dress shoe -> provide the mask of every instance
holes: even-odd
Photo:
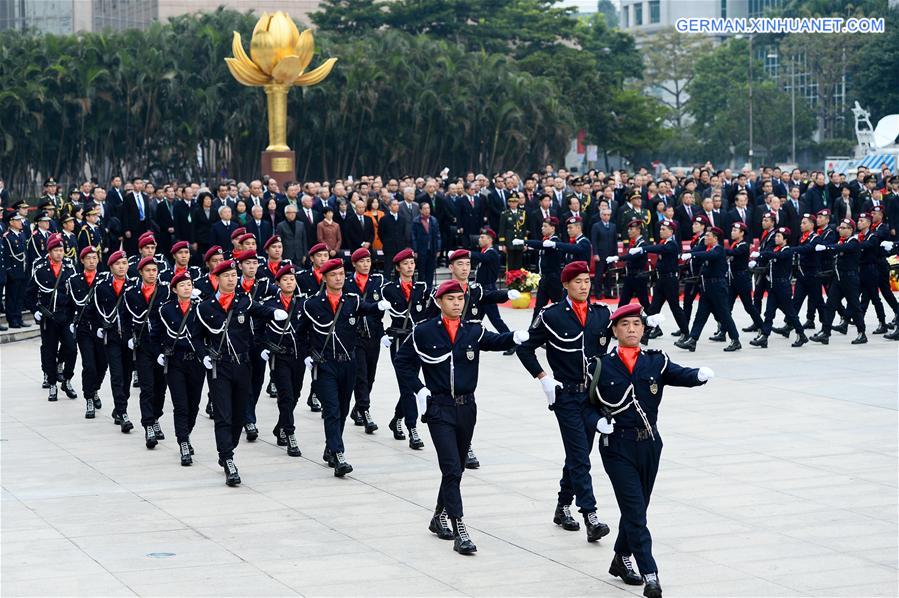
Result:
[[[135,388],[139,388],[139,384],[137,371],[134,371],[132,377],[132,387]]]
[[[477,469],[481,466],[478,459],[473,451],[473,449],[469,446],[466,459],[465,466],[466,469]]]
[[[274,433],[276,439],[277,446],[288,446],[288,442],[285,433],[283,429],[280,429]]]
[[[47,374],[45,373],[43,374],[42,387],[44,389],[49,389],[50,385]],[[15,328],[18,326],[13,326],[11,327]]]
[[[892,332],[885,335],[884,336],[885,339],[892,340],[899,340],[899,328],[898,328]]]
[[[388,426],[392,432],[395,440],[405,440],[406,438],[402,425],[402,421],[398,418],[394,417],[390,422]]]
[[[468,533],[464,523],[460,518],[452,518],[452,524],[454,536],[454,549],[457,553],[465,555],[477,552],[477,547],[472,541]]]
[[[808,337],[803,333],[796,337],[796,340],[790,346],[795,348],[800,347],[809,342]]]
[[[78,395],[71,383],[71,380],[66,380],[61,384],[61,388],[68,398],[73,400],[78,398]]]
[[[296,438],[294,434],[288,434],[287,437],[288,447],[287,452],[288,456],[295,457],[301,457],[302,455],[301,451],[298,445]]]
[[[211,400],[207,400],[207,404],[205,408],[205,412],[208,417],[208,418],[213,419],[214,415],[214,413],[212,404]]]
[[[759,332],[759,327],[755,324],[753,324],[749,326],[741,329],[744,332]]]
[[[89,397],[86,401],[85,419],[95,419],[95,410],[93,402]]]
[[[453,532],[450,528],[445,509],[440,508],[435,510],[429,525],[429,531],[437,535],[439,539],[448,540],[454,540],[455,537]]]
[[[342,452],[339,452],[332,455],[331,460],[332,466],[334,469],[334,477],[341,477],[353,471],[353,467],[346,461]]]
[[[181,442],[180,445],[180,461],[182,466],[188,466],[192,465],[192,452],[190,446],[188,442]]]
[[[672,336],[676,336],[674,337],[680,336],[683,334],[679,331],[673,331],[669,334]]]
[[[790,332],[790,328],[786,326],[780,327],[772,327],[772,331],[788,339]]]
[[[154,432],[158,441],[161,441],[165,439],[165,436],[158,421],[156,421],[153,425]]]
[[[830,333],[825,333],[823,330],[815,334],[810,337],[810,340],[814,342],[820,343],[825,345],[829,344]]]
[[[325,448],[323,452],[322,459],[323,461],[333,468],[334,466],[332,462],[331,453],[329,449]]]
[[[230,458],[224,461],[223,467],[226,477],[226,486],[233,487],[240,485],[241,481],[236,467],[232,458]]]
[[[662,590],[659,582],[657,573],[651,573],[643,575],[644,587],[643,594],[645,598],[662,598]]]
[[[267,394],[272,398],[277,398],[277,390],[274,381],[270,381],[269,385],[267,387]]]
[[[372,434],[378,430],[378,426],[373,420],[371,416],[370,411],[366,409],[367,410],[362,411],[362,415],[364,427],[365,434]]]
[[[689,337],[685,340],[680,340],[675,342],[674,346],[694,352],[696,348],[696,343],[695,339]]]
[[[865,333],[861,331],[855,339],[851,341],[851,344],[856,345],[863,344],[867,344],[868,340]]]
[[[243,427],[245,428],[246,436],[248,442],[254,442],[258,437],[258,429],[254,423],[248,423]]]
[[[355,408],[353,408],[350,413],[350,417],[356,426],[363,426],[364,422],[362,417],[359,411]]]
[[[145,444],[147,449],[153,449],[158,443],[154,430],[152,425],[145,427]]]
[[[312,393],[307,400],[307,406],[309,406],[311,412],[316,413],[321,412],[321,405],[316,395]]]
[[[57,386],[54,384],[49,387],[48,401],[52,402],[56,402],[58,399],[58,391]]]
[[[516,348],[514,347],[509,349],[503,352],[504,357],[505,356],[510,356],[515,354],[516,352]]]
[[[654,339],[659,338],[663,336],[663,333],[660,327],[657,326],[652,328],[652,330],[649,335],[649,339]]]
[[[629,556],[624,556],[616,553],[610,565],[609,574],[620,578],[628,585],[643,585],[643,579],[635,570],[632,564]]]
[[[708,340],[716,342],[726,342],[726,335],[723,330],[719,330],[713,335],[709,337],[708,336]]]
[[[889,329],[887,327],[885,322],[881,321],[878,327],[872,333],[876,335],[883,334],[887,333]]]
[[[565,531],[578,531],[580,527],[579,523],[572,516],[570,510],[570,505],[557,504],[553,519],[554,524],[561,526]]]
[[[814,330],[815,328],[815,324],[813,320],[810,319],[805,321],[802,325],[803,329],[810,330]]]
[[[409,447],[414,450],[418,450],[424,448],[424,443],[421,439],[418,433],[416,428],[412,427],[414,428],[409,428]]]
[[[583,514],[586,527],[587,541],[590,542],[594,542],[599,540],[610,532],[610,528],[604,523],[600,522],[595,511]]]
[[[742,349],[742,343],[738,340],[732,340],[730,344],[724,348],[723,352],[734,352]]]
[[[0,325],[0,331],[6,331],[9,329],[8,326],[1,324]]]
[[[750,345],[762,348],[768,348],[768,337],[762,334],[760,334],[750,341]]]
[[[134,429],[134,425],[130,420],[127,414],[120,414],[120,419],[121,425],[120,423],[122,433],[130,433],[130,431]]]
[[[832,330],[839,333],[844,335],[848,333],[848,323],[845,319],[841,319],[840,323],[837,325],[832,327]]]
[[[101,409],[102,407],[102,403],[98,392],[95,392],[93,398],[93,402],[95,410],[96,409]]]

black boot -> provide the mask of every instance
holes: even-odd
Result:
[[[690,337],[685,340],[680,340],[675,342],[674,346],[694,352],[696,348],[696,340]]]
[[[402,422],[400,418],[394,417],[390,422],[388,426],[392,432],[395,440],[405,440],[406,438],[405,434],[402,427]]]
[[[154,432],[158,441],[161,441],[165,439],[165,436],[157,419],[153,425]]]
[[[95,419],[95,410],[93,402],[90,398],[86,399],[86,404],[85,419]]]
[[[288,456],[294,457],[298,457],[303,456],[297,442],[296,438],[294,434],[288,434],[287,437],[288,447],[287,452]]]
[[[353,467],[345,460],[343,453],[339,452],[332,455],[330,462],[334,468],[334,477],[341,477],[353,471]]]
[[[732,340],[730,344],[724,348],[723,352],[734,352],[742,349],[742,343],[738,340]]]
[[[649,573],[643,575],[644,585],[644,589],[643,594],[645,598],[662,598],[662,589],[659,582],[657,573]]]
[[[254,423],[248,423],[244,426],[245,430],[248,443],[249,442],[254,442],[258,437],[258,429]]]
[[[71,384],[71,380],[66,380],[62,383],[61,387],[64,393],[66,394],[68,398],[73,400],[79,398],[77,393]]]
[[[277,398],[277,392],[275,384],[275,382],[271,380],[267,388],[267,394],[272,398]]]
[[[466,469],[479,469],[480,465],[479,461],[472,449],[469,445],[465,466]]]
[[[374,422],[368,409],[367,409],[362,412],[363,423],[364,425],[364,430],[366,434],[372,434],[378,430],[378,425]]]
[[[760,334],[750,341],[750,345],[762,348],[768,348],[768,338],[765,334]]]
[[[310,408],[311,412],[316,413],[321,412],[321,405],[316,395],[312,393],[307,400],[307,404]]]
[[[580,527],[579,523],[573,518],[570,512],[570,505],[557,504],[553,519],[553,522],[557,525],[561,526],[565,531],[578,531]]]
[[[452,518],[452,524],[454,536],[454,551],[460,554],[467,555],[477,552],[477,547],[472,541],[468,533],[464,523],[461,518]]]
[[[743,332],[759,332],[759,327],[755,324],[750,325],[750,326],[743,328],[742,329]]]
[[[791,345],[791,347],[800,347],[809,342],[808,338],[803,332],[798,335],[796,339]]]
[[[409,428],[409,446],[411,449],[418,450],[424,448],[424,443],[421,439],[418,433],[416,428],[412,427],[413,428]]]
[[[48,401],[52,402],[56,402],[58,399],[58,390],[55,383],[49,386]]]
[[[502,353],[505,356],[510,356],[515,354],[516,352],[516,347],[511,347],[513,348],[508,349]]]
[[[810,319],[803,323],[803,329],[809,330],[813,330],[815,329],[815,325],[814,320]]]
[[[332,455],[329,449],[325,448],[323,452],[322,459],[323,461],[329,465],[329,467],[333,468],[334,466],[332,460]]]
[[[188,438],[188,442],[187,442],[189,450],[190,455],[192,455],[192,457],[195,453],[194,449],[189,439]]]
[[[114,423],[120,426],[122,433],[129,433],[134,427],[127,414],[117,414],[113,414]]]
[[[616,553],[610,565],[609,574],[620,578],[628,585],[643,585],[643,579],[634,569],[629,556],[626,556]]]
[[[214,418],[214,414],[213,407],[211,400],[207,399],[207,404],[205,408],[205,412],[209,419],[213,419]]]
[[[98,410],[102,408],[102,403],[98,392],[94,392],[93,400],[94,408]]]
[[[44,389],[49,389],[50,387],[50,383],[48,377],[49,376],[45,373],[43,374],[42,387]]]
[[[814,342],[820,343],[825,345],[829,344],[830,333],[825,333],[823,330],[815,334],[810,337],[810,340]]]
[[[716,333],[708,338],[708,340],[716,342],[725,342],[726,338],[725,332],[720,328]]]
[[[277,440],[276,439],[277,446],[288,446],[288,442],[285,434],[283,429],[278,429],[274,434]]]
[[[887,327],[885,322],[884,321],[880,321],[878,326],[873,332],[873,334],[878,335],[887,333],[889,329]]]
[[[845,319],[841,319],[840,323],[837,325],[832,327],[832,330],[839,333],[844,335],[848,333],[848,323]]]
[[[884,338],[890,340],[899,340],[899,328],[895,328],[897,329],[885,335]]]
[[[223,464],[223,468],[225,472],[226,480],[226,485],[230,487],[235,487],[241,484],[241,480],[237,469],[232,458],[226,459]]]
[[[145,427],[145,444],[147,449],[153,449],[158,443],[153,426],[151,425]]]
[[[191,453],[190,446],[188,442],[183,442],[179,444],[180,450],[180,461],[182,466],[188,466],[192,465],[192,458]]]
[[[600,522],[595,511],[583,514],[586,527],[587,541],[589,542],[593,542],[597,541],[609,533],[610,529],[605,523]]]
[[[860,332],[856,338],[850,343],[854,345],[865,344],[869,341],[868,340],[865,333],[864,332]]]
[[[651,339],[655,339],[663,336],[663,333],[660,327],[656,326],[652,330],[649,335],[650,340]]]
[[[435,510],[429,525],[429,531],[437,535],[439,539],[448,540],[453,540],[455,536],[453,532],[450,528],[445,509],[440,507]]]
[[[790,333],[790,329],[786,326],[781,326],[783,327],[772,327],[772,331],[786,338],[788,338]]]
[[[354,407],[350,413],[350,417],[356,426],[363,426],[364,422],[362,417],[359,411]]]
[[[682,334],[682,333],[678,331],[673,331],[669,334],[672,336],[676,336],[675,337],[683,335]]]

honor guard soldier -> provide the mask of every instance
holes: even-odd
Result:
[[[591,396],[608,428],[599,441],[599,450],[604,468],[611,482],[621,514],[619,529],[614,548],[615,554],[608,573],[631,585],[644,585],[643,595],[649,598],[660,598],[662,594],[656,563],[651,553],[652,541],[647,525],[647,510],[658,469],[663,443],[657,427],[658,412],[665,386],[693,387],[703,384],[715,376],[710,368],[686,368],[671,362],[664,352],[656,350],[640,350],[639,343],[645,332],[645,325],[638,305],[629,305],[618,309],[612,316],[612,330],[619,345],[609,353],[598,358],[598,363],[591,364]],[[633,556],[642,578],[635,571],[631,562]]]
[[[234,253],[242,250],[240,238],[247,233],[246,227],[236,227],[230,234],[231,247],[222,249],[226,260],[232,259]]]
[[[124,251],[118,250],[109,255],[107,262],[111,275],[99,282],[94,298],[94,303],[101,329],[97,331],[97,337],[103,340],[107,356],[111,387],[114,403],[112,417],[115,424],[120,426],[122,433],[129,433],[134,427],[127,414],[131,378],[134,365],[131,351],[128,346],[131,335],[129,312],[123,304],[128,284],[127,278],[128,262]]]
[[[429,319],[417,325],[398,351],[395,360],[396,370],[409,373],[422,371],[425,382],[416,374],[401,377],[400,382],[416,399],[422,422],[427,424],[437,454],[442,476],[435,510],[428,529],[442,539],[454,539],[454,550],[461,554],[471,554],[477,551],[464,525],[460,484],[476,420],[475,390],[477,385],[480,351],[496,351],[505,350],[528,339],[526,330],[499,334],[488,332],[477,322],[466,322],[462,316],[467,294],[458,280],[450,280],[441,284],[434,294],[442,316]],[[447,517],[452,522],[452,531],[447,523]]]
[[[307,352],[304,340],[300,338],[303,300],[298,291],[294,266],[286,263],[277,272],[274,279],[278,290],[266,301],[266,305],[273,309],[281,309],[289,315],[284,321],[270,321],[265,328],[265,342],[261,357],[268,362],[271,377],[277,391],[278,421],[273,431],[278,446],[287,446],[287,455],[293,457],[298,457],[302,454],[295,436],[294,410],[301,394],[303,379],[306,367],[304,362]]]
[[[670,220],[664,220],[659,224],[660,243],[655,245],[648,245],[642,244],[642,237],[638,238],[638,244],[628,250],[628,255],[639,255],[643,253],[653,253],[658,255],[656,267],[658,277],[653,294],[651,303],[647,311],[648,315],[659,314],[664,304],[668,304],[682,337],[689,335],[689,322],[680,305],[679,299],[678,262],[682,249],[676,239],[677,224]],[[660,327],[654,327],[648,338],[659,338],[662,334]]]
[[[50,383],[48,401],[57,401],[57,381],[62,382],[62,389],[70,399],[77,399],[77,394],[71,384],[74,362],[70,357],[76,351],[75,342],[69,324],[72,320],[73,305],[68,292],[68,280],[77,273],[71,263],[64,259],[64,248],[61,234],[50,235],[46,245],[48,258],[34,268],[28,289],[29,304],[34,306],[33,311],[35,321],[39,323],[41,335],[41,356],[42,370],[47,376]],[[57,365],[67,364],[61,375]]]
[[[153,448],[165,437],[158,420],[162,416],[166,390],[164,368],[156,362],[160,351],[157,331],[162,325],[159,318],[159,307],[170,299],[170,290],[168,286],[158,283],[158,270],[156,258],[151,254],[144,257],[139,261],[136,268],[139,278],[132,287],[126,291],[124,303],[130,319],[132,336],[128,341],[128,347],[132,350],[135,370],[138,375],[141,418],[141,424],[145,431],[145,443],[148,450]]]
[[[95,249],[98,256],[98,260],[102,261],[106,245],[104,237],[104,232],[99,224],[100,213],[98,208],[93,207],[84,211],[84,217],[85,221],[77,235],[79,250],[82,250],[89,246]]]
[[[800,221],[800,235],[797,245],[793,248],[794,258],[794,268],[796,275],[796,281],[793,293],[793,305],[796,312],[800,313],[803,301],[808,300],[807,312],[809,316],[803,325],[803,329],[814,329],[814,314],[821,309],[823,302],[821,290],[821,281],[819,277],[819,255],[814,248],[821,240],[815,229],[816,222],[813,214],[804,213]]]
[[[140,278],[140,273],[137,265],[146,257],[153,257],[156,262],[158,274],[162,274],[169,269],[167,260],[160,254],[156,253],[157,244],[155,238],[151,232],[147,232],[140,236],[138,240],[138,249],[139,255],[129,256],[129,278]]]
[[[817,233],[820,239],[818,244],[833,245],[838,242],[839,236],[836,227],[830,224],[831,214],[830,209],[821,209],[816,215]],[[816,250],[819,261],[819,276],[824,292],[828,290],[835,277],[834,263],[835,259],[832,252],[820,252]],[[845,308],[841,302],[837,302],[834,307],[841,318],[840,324],[832,327],[832,329],[842,334],[848,334],[848,322]],[[822,302],[819,314],[822,322],[824,317],[824,300],[822,296]]]
[[[370,396],[376,374],[381,345],[381,340],[384,335],[383,313],[361,317],[357,321],[357,342],[355,348],[356,377],[354,391],[354,405],[350,415],[356,426],[364,426],[365,433],[371,434],[378,429],[370,413]],[[355,271],[353,276],[345,281],[345,291],[357,294],[363,301],[376,303],[382,299],[381,291],[385,283],[382,273],[371,273],[372,261],[370,250],[359,247],[350,257]]]
[[[543,247],[554,248],[566,255],[563,260],[564,265],[577,261],[582,261],[590,263],[592,250],[590,242],[583,234],[583,223],[580,216],[572,216],[566,219],[566,230],[569,242],[560,242],[554,241],[552,246],[545,242]]]
[[[189,265],[191,255],[189,245],[187,241],[178,241],[173,243],[170,250],[170,254],[172,258],[172,267],[160,273],[159,278],[160,282],[171,286],[171,282],[175,275],[182,273],[186,274],[191,280],[193,289],[193,283],[202,277],[202,272],[199,267]],[[194,295],[198,297],[201,293],[197,290]]]
[[[584,260],[567,264],[561,273],[561,281],[567,293],[566,300],[544,308],[531,326],[529,339],[518,347],[517,355],[525,369],[540,382],[549,406],[557,418],[565,451],[565,460],[553,521],[568,531],[580,530],[579,523],[570,515],[570,505],[574,498],[585,521],[588,542],[595,542],[609,533],[609,527],[598,519],[590,472],[590,453],[595,432],[595,418],[587,396],[587,365],[589,358],[606,353],[609,337],[609,309],[603,304],[589,304],[590,282],[589,266]],[[552,374],[545,372],[535,354],[537,347],[545,347]]]
[[[153,329],[154,343],[160,352],[156,359],[157,364],[162,368],[171,398],[175,433],[179,447],[181,466],[191,466],[194,452],[190,439],[198,413],[206,371],[202,363],[207,354],[202,339],[201,325],[197,316],[199,299],[194,296],[192,279],[185,269],[173,275],[169,283],[172,300],[161,305],[159,309],[160,326]]]
[[[753,303],[757,311],[762,314],[762,301],[763,297],[770,289],[770,281],[768,278],[768,269],[762,266],[758,266],[754,268],[750,268],[754,275],[754,282]],[[774,228],[776,219],[774,214],[770,212],[763,213],[761,224],[762,229],[758,251],[772,251],[774,247]],[[753,325],[743,329],[744,332],[758,332],[760,329]]]
[[[251,318],[282,321],[287,319],[287,313],[280,309],[274,309],[252,301],[246,293],[235,293],[238,286],[237,264],[232,259],[220,263],[211,273],[217,281],[217,290],[215,295],[204,299],[197,307],[206,354],[203,360],[204,366],[211,371],[211,394],[214,405],[215,437],[220,466],[224,469],[227,486],[237,486],[242,482],[233,459],[244,425],[248,398],[250,394],[250,352],[253,348],[250,327]]]
[[[624,256],[610,256],[605,259],[608,264],[613,264],[622,259],[625,263],[625,272],[624,281],[619,300],[619,307],[627,305],[634,296],[645,309],[649,309],[649,303],[647,283],[649,277],[647,256],[641,249],[647,245],[642,233],[643,221],[638,219],[632,219],[627,226],[627,233],[629,240],[630,248]]]
[[[751,345],[763,348],[767,348],[776,310],[780,309],[784,313],[787,325],[796,332],[797,337],[791,346],[800,347],[808,342],[801,323],[796,314],[792,299],[792,289],[791,280],[794,251],[787,245],[791,234],[790,228],[780,227],[774,231],[774,248],[769,251],[751,253],[749,257],[767,264],[770,286],[763,325],[757,337],[750,342]],[[785,336],[789,337],[789,329],[785,329]],[[748,266],[755,267],[755,263],[750,261]]]
[[[532,320],[536,318],[542,308],[550,302],[557,303],[563,299],[563,291],[560,279],[562,266],[561,252],[554,247],[559,240],[556,231],[559,221],[554,215],[544,219],[541,226],[542,240],[515,240],[526,245],[528,249],[538,251],[538,271],[540,275],[535,306]]]
[[[381,294],[383,299],[388,301],[390,305],[387,311],[391,321],[382,340],[382,345],[389,347],[392,361],[401,345],[416,324],[426,319],[431,299],[425,282],[415,280],[416,272],[416,264],[413,251],[407,247],[394,255],[393,264],[396,271],[396,278],[385,284]],[[406,440],[402,425],[404,421],[409,431],[409,447],[415,450],[423,448],[424,444],[417,432],[416,423],[418,417],[414,395],[404,391],[400,379],[409,373],[394,369],[400,389],[400,396],[396,405],[394,416],[388,425],[396,440]]]
[[[5,301],[6,316],[10,329],[25,328],[22,316],[25,295],[30,273],[27,255],[28,238],[24,229],[27,219],[19,213],[12,212],[8,219],[9,225],[2,237],[2,263],[0,267],[4,268],[6,276]]]
[[[102,402],[99,396],[99,390],[106,375],[107,363],[106,347],[102,339],[98,337],[98,332],[102,332],[102,326],[95,307],[94,298],[98,288],[106,275],[98,272],[99,254],[93,246],[86,246],[80,253],[80,260],[83,268],[82,273],[70,278],[68,291],[74,306],[74,318],[70,328],[74,336],[81,357],[82,377],[82,388],[86,402],[85,419],[95,419],[95,410],[101,408]]]
[[[264,244],[263,249],[266,255],[265,259],[261,262],[257,271],[257,278],[267,280],[272,293],[277,292],[276,276],[279,270],[283,267],[291,264],[291,260],[282,260],[283,246],[280,236],[273,234]],[[274,382],[271,378],[266,392],[270,397],[277,398],[277,394]]]
[[[750,250],[749,243],[744,239],[749,227],[744,223],[737,220],[731,228],[731,243],[729,248],[725,250],[727,258],[727,276],[730,291],[729,302],[731,314],[737,298],[741,300],[744,309],[750,317],[755,327],[760,331],[763,326],[763,322],[752,301],[752,280],[749,272]],[[722,327],[712,340],[722,342],[726,339],[726,335]]]
[[[224,261],[224,254],[221,246],[213,245],[204,254],[203,259],[206,266],[206,274],[194,282],[195,289],[199,290],[201,299],[208,299],[216,294],[218,287],[218,280],[214,273],[215,269]]]
[[[688,325],[690,321],[693,310],[693,304],[700,292],[701,284],[699,273],[701,266],[697,263],[695,264],[691,261],[687,261],[685,265],[685,270],[683,280],[684,285],[683,296],[683,308]],[[693,218],[691,225],[693,234],[690,241],[690,251],[700,248],[704,243],[707,226],[710,226],[708,218],[703,214],[699,214]],[[672,335],[678,336],[679,332],[672,332]]]
[[[494,246],[496,235],[492,229],[485,227],[481,232],[479,239],[480,252],[470,254],[470,264],[477,264],[475,275],[476,282],[487,291],[496,291],[496,282],[499,276],[500,268],[500,254]],[[496,304],[487,302],[482,307],[483,311],[495,329],[501,333],[508,332],[509,328],[502,319]],[[512,347],[504,355],[512,355],[516,349]]]
[[[847,304],[846,311],[847,319],[852,321],[856,326],[858,334],[851,344],[863,344],[867,342],[865,323],[860,308],[859,298],[860,292],[859,269],[859,259],[861,243],[855,234],[855,222],[850,218],[845,218],[837,225],[838,241],[831,245],[822,243],[815,246],[815,251],[834,255],[834,277],[828,289],[822,322],[822,329],[810,339],[828,345],[834,316],[841,299],[845,298]]]
[[[323,264],[330,259],[330,254],[326,243],[319,243],[311,247],[308,253],[311,264],[309,269],[301,271],[296,275],[299,292],[303,297],[310,297],[316,294],[322,289],[323,283],[323,279],[320,270]],[[307,398],[307,404],[311,412],[321,412],[321,404],[317,396],[316,390],[314,386],[314,380],[311,379],[309,395]]]
[[[881,250],[877,264],[878,287],[883,298],[895,313],[899,308],[899,304],[894,297],[890,284],[890,265],[887,259],[893,251],[893,243],[890,239],[890,231],[884,220],[884,209],[882,205],[878,205],[871,208],[872,224],[870,230],[872,234],[879,238]],[[897,325],[897,317],[892,322],[887,324],[887,328],[895,330],[888,334],[883,337],[892,340],[897,340],[899,332]]]
[[[881,283],[881,263],[885,263],[881,244],[884,238],[874,233],[871,228],[873,217],[871,213],[863,212],[858,215],[858,238],[861,244],[859,264],[860,268],[861,300],[860,306],[861,318],[865,317],[869,302],[873,304],[878,321],[878,326],[872,334],[884,334],[888,332],[885,311],[880,297]],[[892,291],[888,290],[883,297],[893,310],[894,322],[897,315],[897,303]]]
[[[258,437],[256,414],[256,407],[263,385],[267,367],[265,362],[261,357],[261,352],[264,348],[264,322],[251,318],[250,325],[252,344],[249,361],[251,374],[250,392],[246,405],[245,431],[249,442],[255,441]],[[256,275],[258,268],[258,257],[254,249],[244,249],[235,252],[234,257],[240,271],[239,282],[236,292],[245,294],[255,303],[264,303],[272,293],[268,278],[259,279]]]

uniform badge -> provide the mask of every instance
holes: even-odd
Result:
[[[477,307],[473,307],[471,310],[472,315],[477,315],[478,311],[478,309]]]
[[[355,325],[356,321],[356,318],[354,317],[350,317],[349,320],[349,324],[351,325]]]
[[[601,346],[605,346],[607,343],[608,339],[605,337],[600,337],[599,341]]]
[[[417,304],[416,307],[416,311],[421,311],[422,309],[422,308],[421,304]]]
[[[651,394],[656,395],[658,392],[658,386],[656,382],[652,382],[652,383],[649,388],[651,393]]]
[[[379,294],[376,292],[374,292],[373,295],[373,299],[376,301],[380,300]]]
[[[473,349],[469,348],[466,352],[466,356],[469,361],[473,361],[475,355]]]
[[[243,324],[245,321],[245,315],[243,314],[239,314],[237,318],[237,320],[239,324]]]

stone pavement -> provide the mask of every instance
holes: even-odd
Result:
[[[228,489],[216,461],[211,422],[201,415],[192,439],[197,451],[193,467],[180,467],[168,403],[162,425],[168,436],[153,452],[145,449],[139,431],[125,436],[111,423],[108,387],[97,420],[83,420],[83,400],[48,403],[40,382],[36,339],[0,347],[0,450],[2,454],[2,595],[129,595],[604,596],[641,595],[607,574],[619,514],[609,484],[594,452],[594,479],[601,517],[611,525],[613,536],[588,546],[582,532],[565,532],[551,523],[563,453],[557,427],[540,390],[514,357],[486,353],[482,358],[478,427],[473,444],[483,467],[466,473],[462,483],[467,521],[480,552],[464,558],[426,531],[440,476],[426,426],[421,427],[427,448],[415,453],[387,431],[397,387],[384,352],[373,398],[373,415],[382,428],[373,437],[347,426],[347,455],[356,472],[340,481],[320,460],[324,437],[319,417],[298,405],[298,437],[305,456],[291,460],[268,433],[276,414],[275,402],[264,395],[259,402],[260,441],[240,444],[235,456],[244,485]],[[897,345],[873,336],[868,346],[850,347],[849,337],[836,335],[829,347],[789,348],[786,340],[773,336],[768,351],[748,347],[733,356],[721,352],[722,345],[703,340],[695,354],[674,349],[669,335],[652,344],[665,350],[680,364],[712,366],[718,377],[700,390],[668,389],[659,421],[666,447],[648,517],[665,596],[897,596]],[[503,316],[515,327],[527,326],[528,314],[503,308]],[[136,391],[132,393],[131,416],[138,418]]]

